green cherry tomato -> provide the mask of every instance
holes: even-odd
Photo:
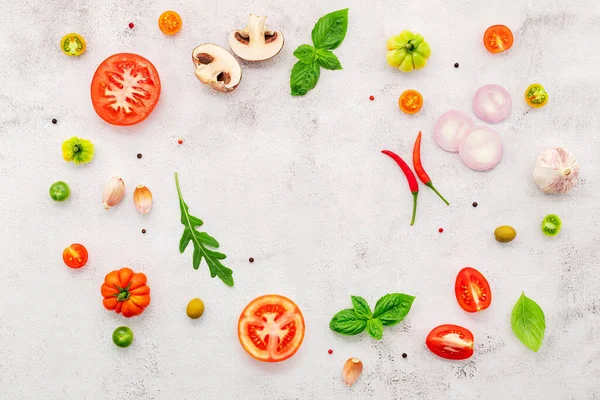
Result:
[[[62,181],[58,181],[51,185],[49,191],[50,197],[54,200],[60,202],[64,201],[69,198],[70,194],[70,190],[68,185]]]
[[[534,108],[539,108],[544,106],[548,101],[548,95],[546,91],[542,85],[537,83],[529,85],[525,92],[525,99],[528,105]]]
[[[132,344],[134,337],[133,333],[131,329],[125,326],[122,326],[115,329],[112,336],[113,341],[116,346],[123,348],[129,347]]]
[[[543,233],[547,236],[556,236],[560,231],[562,225],[562,221],[556,214],[550,214],[545,216],[542,222],[541,228]]]
[[[406,30],[401,32],[398,36],[393,36],[388,39],[387,46],[388,51],[386,57],[388,64],[404,72],[409,72],[415,69],[422,69],[426,64],[426,60],[431,56],[431,48],[424,40],[423,36]]]

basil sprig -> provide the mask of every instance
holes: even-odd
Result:
[[[380,298],[377,302],[374,311],[372,312],[366,300],[359,296],[351,296],[353,308],[343,310],[334,315],[330,323],[330,329],[338,333],[345,335],[355,335],[361,333],[366,329],[368,334],[375,339],[381,340],[384,326],[392,326],[397,324],[404,319],[409,312],[415,297],[410,295],[399,293],[390,293]]]
[[[511,319],[511,323],[513,331],[519,340],[526,346],[535,352],[537,352],[541,346],[543,341],[546,326],[545,321],[545,316],[539,305],[531,299],[525,296],[524,291],[513,308]]]

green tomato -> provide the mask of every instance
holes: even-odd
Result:
[[[388,38],[387,47],[388,51],[386,57],[388,64],[404,72],[409,72],[415,69],[422,69],[426,64],[426,60],[431,56],[431,48],[424,40],[423,36],[404,30],[399,35]]]
[[[90,162],[93,158],[94,154],[94,146],[92,142],[88,140],[75,137],[73,137],[63,142],[62,147],[62,151],[64,160],[69,162],[72,161],[76,164],[82,164]]]
[[[543,233],[547,236],[556,236],[560,231],[562,225],[562,221],[556,214],[550,214],[545,216],[542,222],[541,228]]]
[[[116,346],[123,348],[129,347],[132,344],[134,337],[133,333],[131,329],[125,326],[122,326],[115,329],[112,336],[113,341]]]
[[[58,181],[50,186],[49,192],[50,196],[53,200],[61,202],[67,200],[70,195],[70,191],[69,187],[64,181]]]

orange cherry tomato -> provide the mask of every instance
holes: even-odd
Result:
[[[75,243],[67,247],[63,252],[63,260],[66,265],[71,268],[77,269],[83,267],[87,262],[88,258],[88,254],[87,250],[83,245]]]
[[[400,108],[404,113],[409,114],[414,114],[418,112],[422,108],[423,102],[423,97],[418,91],[414,90],[405,90],[401,95],[398,102]]]
[[[502,52],[511,48],[514,40],[512,31],[507,27],[503,25],[495,25],[488,28],[485,33],[483,39],[484,45],[489,52],[493,53],[497,53]]]
[[[241,345],[248,354],[259,361],[268,362],[280,362],[292,357],[298,350],[304,338],[305,325],[302,313],[296,304],[292,300],[280,295],[272,294],[258,297],[248,304],[240,316],[238,324],[238,335]]]
[[[174,11],[164,11],[160,16],[158,20],[158,25],[161,31],[167,35],[173,35],[177,33],[181,28],[182,24],[182,20],[180,16]]]

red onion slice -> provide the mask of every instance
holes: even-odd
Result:
[[[459,155],[463,162],[472,169],[481,171],[491,169],[499,163],[503,153],[503,145],[500,136],[490,128],[482,126],[474,126],[463,138],[459,144]]]
[[[458,152],[459,143],[463,137],[474,125],[474,123],[470,116],[461,111],[452,110],[445,113],[438,118],[434,126],[434,137],[437,144],[445,150],[451,152]]]
[[[512,100],[510,95],[506,89],[498,85],[490,84],[482,87],[475,93],[472,104],[474,113],[476,114],[478,118],[487,123],[498,123],[504,120],[510,112],[512,104]]]

